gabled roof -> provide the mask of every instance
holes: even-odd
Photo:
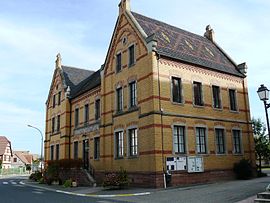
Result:
[[[31,162],[32,158],[32,155],[23,153],[22,151],[14,151],[14,155],[18,157],[24,164],[31,164],[32,160]]]
[[[5,152],[7,145],[10,144],[10,150],[11,148],[11,144],[9,140],[4,136],[0,136],[0,155],[3,155]]]
[[[96,87],[100,85],[101,85],[101,81],[100,70],[97,71],[92,74],[87,78],[80,83],[75,90],[75,92],[73,96],[74,97],[76,97]]]
[[[134,12],[131,12],[135,19],[139,24],[148,37],[154,34],[154,37],[157,42],[157,50],[160,55],[174,59],[197,65],[211,69],[216,71],[223,72],[237,76],[246,77],[237,69],[236,65],[220,47],[215,43],[204,37],[181,29],[167,24],[144,16]]]
[[[72,97],[76,94],[77,86],[83,81],[87,78],[94,73],[95,73],[95,71],[91,71],[89,70],[72,67],[66,66],[62,66],[62,72],[65,85],[70,87],[71,91],[70,96]]]

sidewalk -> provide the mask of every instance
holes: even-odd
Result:
[[[61,185],[54,185],[40,184],[36,182],[29,180],[24,180],[20,182],[20,183],[24,185],[28,185],[28,186],[51,191],[73,195],[81,196],[102,197],[133,196],[149,195],[150,194],[156,191],[161,190],[159,189],[132,188],[122,189],[111,190],[109,189],[105,189],[102,187],[74,187],[66,188]]]

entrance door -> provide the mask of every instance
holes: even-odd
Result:
[[[84,169],[90,170],[89,169],[89,140],[87,139],[85,140],[83,140],[83,165]]]

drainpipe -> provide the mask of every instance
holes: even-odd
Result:
[[[161,123],[161,136],[162,152],[162,160],[163,176],[164,188],[168,187],[166,185],[166,175],[164,163],[165,159],[164,161],[164,136],[163,119],[163,109],[161,103],[161,98],[160,100],[161,95],[161,91],[160,74],[160,70],[159,63],[160,55],[157,51],[156,53],[157,61],[158,77],[158,85],[159,107]]]

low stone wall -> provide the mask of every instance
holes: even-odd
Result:
[[[79,169],[73,168],[75,169],[61,170],[59,172],[59,177],[62,181],[63,180],[71,179],[77,182],[78,186],[92,186],[92,182],[89,180],[87,175],[83,169]]]
[[[196,184],[216,182],[226,180],[231,180],[235,178],[235,175],[232,170],[215,170],[211,171],[207,171],[199,173],[187,173],[186,171],[182,172],[180,171],[176,171],[172,172],[171,177],[171,182],[167,184],[168,187],[173,186],[180,186]],[[162,172],[134,172],[132,173],[128,173],[128,176],[130,180],[130,185],[132,186],[141,187],[160,188],[164,187],[164,177]],[[96,171],[95,173],[95,177],[94,177],[97,182],[98,185],[102,185],[103,180],[105,176],[105,172],[100,172]]]

